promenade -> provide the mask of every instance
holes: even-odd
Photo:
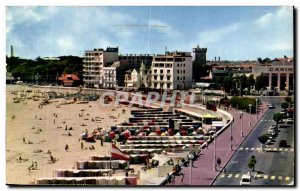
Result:
[[[259,112],[258,116],[255,114],[243,113],[243,117],[241,119],[241,113],[237,110],[233,110],[227,111],[234,117],[234,121],[232,127],[232,135],[233,139],[232,144],[232,150],[230,150],[230,126],[226,129],[218,136],[216,140],[211,142],[208,147],[203,149],[200,154],[200,157],[194,163],[192,169],[192,179],[190,185],[190,167],[184,167],[182,171],[185,175],[183,181],[182,181],[180,176],[176,177],[174,185],[182,186],[191,185],[200,185],[207,186],[212,184],[217,175],[221,172],[223,168],[233,155],[235,151],[241,144],[256,125],[257,123],[267,110],[267,106],[264,102],[259,108],[260,112]],[[216,172],[214,168],[214,144],[216,144],[216,158],[220,157],[222,162],[219,169],[218,167]],[[241,137],[241,128],[243,124],[243,137]],[[251,127],[249,127],[249,122],[251,122]]]

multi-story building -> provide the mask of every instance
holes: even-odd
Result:
[[[156,89],[167,89],[171,90],[176,89],[186,89],[192,87],[192,73],[193,69],[192,62],[192,57],[190,52],[180,52],[174,51],[176,52],[166,52],[165,55],[158,55],[153,57],[152,65],[151,70],[151,88]]]
[[[150,68],[152,63],[153,57],[155,55],[147,54],[127,54],[125,55],[119,55],[118,59],[120,60],[118,61],[128,62],[129,68],[133,68],[137,69],[141,67],[141,63],[145,63],[144,64],[146,68]]]
[[[103,87],[103,67],[110,65],[114,62],[118,60],[118,47],[116,48],[107,47],[106,50],[102,49],[87,50],[85,53],[83,61],[84,65],[83,66],[84,86],[87,87],[97,87],[95,88]]]
[[[128,69],[128,65],[126,62],[122,62],[118,61],[116,63],[115,61],[112,65],[105,67],[103,67],[103,88],[109,88],[109,89],[124,85],[124,78],[125,70]]]
[[[125,81],[125,87],[134,87],[138,88],[142,86],[148,88],[150,83],[149,84],[151,76],[150,74],[150,70],[147,70],[143,62],[139,65],[141,65],[139,69],[132,69],[128,70],[126,74],[125,73],[125,78],[124,83]]]

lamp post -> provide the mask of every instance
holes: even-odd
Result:
[[[256,99],[256,114],[258,120],[258,99]]]
[[[249,129],[251,126],[251,110],[252,104],[249,104]]]
[[[214,140],[214,157],[213,166],[213,170],[217,171],[215,170],[217,170],[216,167],[216,146],[217,138],[217,134],[215,133],[212,137]]]
[[[188,159],[190,160],[190,174],[189,185],[192,185],[192,165],[194,157],[191,153],[188,155]]]
[[[241,124],[241,137],[243,137],[243,111],[240,112]]]
[[[233,122],[231,122],[230,127],[230,150],[232,150],[232,143],[233,139],[232,134],[232,128]]]

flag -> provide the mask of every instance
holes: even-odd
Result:
[[[130,156],[126,153],[122,152],[116,145],[112,144],[111,155],[112,159],[124,160],[128,161],[130,160]]]

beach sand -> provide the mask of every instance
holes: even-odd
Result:
[[[19,103],[13,103],[13,96],[7,87],[6,98],[6,180],[7,184],[33,184],[35,178],[46,177],[53,177],[55,169],[62,169],[73,168],[74,164],[77,160],[88,160],[91,155],[104,155],[109,154],[110,143],[105,143],[102,147],[99,140],[95,143],[90,143],[83,142],[85,147],[89,147],[91,144],[95,146],[95,150],[81,150],[80,134],[87,128],[90,134],[96,128],[101,127],[108,130],[112,126],[128,120],[131,108],[125,106],[105,108],[99,105],[99,101],[94,101],[87,104],[77,104],[61,105],[59,109],[55,107],[65,99],[56,99],[60,102],[51,103],[40,108],[38,106],[40,101],[27,100],[27,104]],[[46,153],[48,149],[52,152],[53,157],[60,159],[54,164],[50,164],[50,155],[42,153],[35,153],[34,150],[41,150]],[[33,170],[29,173],[28,167],[32,165],[32,161],[37,162],[37,170]],[[102,117],[101,122],[92,122],[91,118]],[[19,162],[17,160],[20,156],[25,159],[29,161]],[[66,143],[69,145],[70,151],[66,153],[65,148]],[[30,141],[34,144],[23,144],[23,136],[26,142]],[[71,127],[75,130],[65,131],[66,124],[69,129]],[[110,119],[110,115],[116,116],[116,119]],[[125,114],[121,114],[124,107],[126,111]],[[79,113],[83,113],[84,117],[79,117]],[[69,131],[73,136],[67,136]],[[80,126],[85,123],[88,126]],[[59,117],[55,118],[54,113]],[[15,118],[11,119],[14,114]],[[113,108],[117,111],[112,111]],[[83,108],[85,111],[81,111]],[[63,128],[58,128],[60,126]]]

